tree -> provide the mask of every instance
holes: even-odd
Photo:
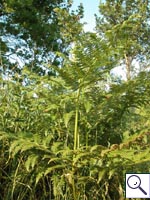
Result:
[[[21,65],[27,65],[34,71],[41,74],[49,73],[53,73],[50,69],[49,65],[54,65],[58,66],[63,64],[63,59],[58,56],[55,52],[60,52],[64,53],[68,56],[68,49],[73,39],[71,38],[66,41],[62,35],[62,31],[65,30],[69,31],[68,29],[70,25],[80,34],[81,30],[81,27],[78,16],[82,17],[83,10],[81,5],[77,12],[70,12],[70,8],[73,2],[69,1],[60,0],[54,1],[40,1],[36,0],[24,1],[16,1],[12,0],[10,1],[0,1],[0,19],[1,33],[0,37],[1,45],[1,58],[6,65],[6,58],[11,60],[15,60],[16,66],[7,66],[8,69],[16,68],[20,71]],[[75,34],[76,33],[72,33],[72,38]]]
[[[96,30],[106,41],[109,47],[113,46],[117,57],[119,57],[119,61],[118,65],[124,65],[126,69],[126,77],[128,81],[138,72],[136,71],[144,70],[149,67],[149,33],[150,29],[149,25],[150,15],[150,4],[149,0],[145,1],[141,0],[136,0],[132,1],[128,0],[127,1],[121,0],[106,0],[105,3],[100,3],[99,9],[101,16],[96,18],[97,22]],[[139,65],[139,69],[135,66]]]

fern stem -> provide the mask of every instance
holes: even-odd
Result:
[[[86,135],[86,147],[88,147],[88,143],[89,133],[87,130]]]
[[[16,182],[18,171],[20,166],[21,160],[19,160],[19,162],[15,171],[12,185],[11,198],[13,200],[14,191],[16,186]]]
[[[75,122],[74,136],[74,150],[78,149],[77,148],[77,142],[78,128],[78,111],[76,108]]]
[[[76,200],[77,200],[76,195],[76,190],[74,180],[73,178],[72,189],[73,187],[73,199]]]
[[[79,140],[78,126],[79,114],[79,103],[80,91],[80,87],[77,92],[76,105],[75,117],[75,121],[74,136],[74,149],[75,151],[78,147],[79,148],[80,141]]]

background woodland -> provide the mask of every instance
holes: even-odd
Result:
[[[0,7],[0,200],[101,200],[125,200],[125,187],[124,183],[125,173],[150,172],[150,71],[150,0],[107,0],[99,4],[99,15],[95,16],[96,20],[95,32],[84,32],[83,25],[81,21],[84,15],[84,9],[81,4],[76,11],[72,11],[72,1],[54,0],[41,1],[37,0],[0,0]],[[123,78],[112,71],[118,67],[126,73]]]

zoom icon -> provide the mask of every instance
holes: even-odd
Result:
[[[132,175],[128,177],[127,181],[128,187],[132,188],[130,189],[135,189],[139,188],[141,191],[142,193],[143,191],[143,194],[147,195],[147,193],[141,186],[141,180],[139,176],[135,175]]]
[[[126,174],[126,198],[149,198],[150,196],[150,186],[149,188],[150,184],[150,174]]]

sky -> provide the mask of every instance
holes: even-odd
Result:
[[[84,17],[82,21],[84,22],[88,22],[87,23],[84,27],[84,30],[87,31],[93,31],[93,30],[95,26],[95,19],[94,14],[98,14],[99,12],[98,13],[98,8],[100,0],[73,0],[74,2],[73,1],[73,5],[72,9],[75,10],[77,9],[81,2],[83,4],[84,10]]]

